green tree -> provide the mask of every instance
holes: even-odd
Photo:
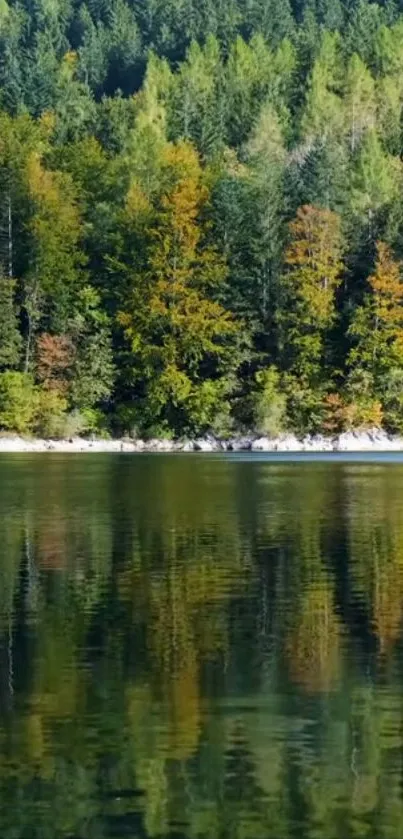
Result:
[[[0,427],[6,430],[21,433],[26,433],[33,429],[37,407],[37,396],[32,377],[28,374],[21,373],[16,371],[5,371],[0,374]]]
[[[75,190],[70,177],[65,173],[46,170],[38,153],[33,153],[28,159],[25,177],[31,213],[26,225],[30,240],[30,264],[23,282],[24,288],[24,306],[28,323],[25,351],[25,368],[27,372],[30,366],[34,335],[40,321],[46,313],[47,325],[63,333],[68,318],[71,296],[80,280],[80,272],[83,262],[83,255],[79,249],[80,229],[80,219]]]
[[[22,338],[20,333],[16,306],[15,301],[15,283],[11,278],[2,276],[0,279],[0,367],[16,367],[20,359],[22,344]]]
[[[73,408],[90,411],[108,402],[111,395],[115,373],[112,355],[112,349],[110,323],[107,315],[100,306],[100,296],[95,289],[86,286],[79,292],[75,307],[76,311],[69,325],[69,333],[75,349],[70,390],[70,400]]]

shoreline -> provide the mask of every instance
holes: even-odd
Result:
[[[223,453],[227,452],[284,453],[391,452],[403,452],[403,437],[396,435],[390,435],[379,429],[365,431],[345,432],[335,436],[315,435],[299,438],[292,434],[286,434],[273,438],[252,435],[237,436],[224,440],[210,436],[184,441],[175,441],[166,439],[132,440],[128,438],[116,439],[96,439],[72,438],[68,440],[60,440],[29,438],[11,434],[0,437],[0,453],[125,453]]]

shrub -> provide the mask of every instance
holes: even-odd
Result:
[[[323,429],[326,433],[333,434],[337,434],[342,432],[346,429],[347,415],[347,406],[342,396],[337,393],[330,393],[325,396],[324,401]]]
[[[92,426],[92,422],[93,418],[88,414],[91,412],[81,411],[76,409],[67,413],[63,416],[59,431],[59,437],[66,439],[83,435],[94,430]]]
[[[383,399],[385,423],[391,431],[403,433],[403,370],[394,367],[385,378]]]
[[[373,376],[370,372],[359,369],[351,373],[346,386],[346,409],[345,413],[347,429],[367,429],[377,427],[381,427],[383,422],[383,410],[381,402],[376,393]]]
[[[257,433],[267,435],[273,437],[277,436],[285,430],[286,424],[286,409],[287,401],[286,394],[280,390],[280,375],[276,368],[272,366],[264,370],[259,371],[256,375],[257,390],[252,395],[253,424]]]
[[[65,420],[67,407],[67,402],[65,398],[55,390],[42,389],[38,391],[38,399],[35,422],[35,431],[40,435],[46,438],[60,438],[64,436],[62,431]]]
[[[290,425],[292,422],[292,430],[299,434],[316,433],[322,430],[324,414],[324,395],[321,389],[313,390],[305,380],[292,375],[286,375],[283,380],[284,382],[284,388],[287,395],[287,415],[290,419]]]
[[[234,384],[231,378],[221,378],[216,380],[207,379],[199,384],[193,385],[190,393],[183,406],[186,417],[183,430],[188,434],[202,434],[208,431],[223,438],[231,433],[232,426],[230,396],[233,390]]]
[[[38,399],[38,394],[31,375],[15,371],[7,371],[0,374],[0,425],[3,429],[13,431],[19,433],[25,433],[30,432],[33,428],[37,409]]]
[[[346,421],[346,429],[352,429],[362,430],[381,427],[383,422],[383,411],[381,403],[375,399],[371,399],[367,397],[348,404],[345,411]]]

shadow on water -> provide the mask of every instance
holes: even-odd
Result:
[[[301,839],[401,839],[403,832],[402,769],[403,765],[402,642],[403,592],[403,458],[383,455],[292,457],[285,455],[178,456],[6,456],[0,459],[0,832],[1,839],[111,839],[115,837]]]

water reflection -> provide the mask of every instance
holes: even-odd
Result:
[[[7,457],[0,461],[0,832],[3,839],[109,839],[116,837],[280,839],[297,836],[309,839],[400,839],[403,834],[402,766],[403,754],[402,653],[403,565],[403,467],[399,465],[276,463],[185,457],[63,456]]]

